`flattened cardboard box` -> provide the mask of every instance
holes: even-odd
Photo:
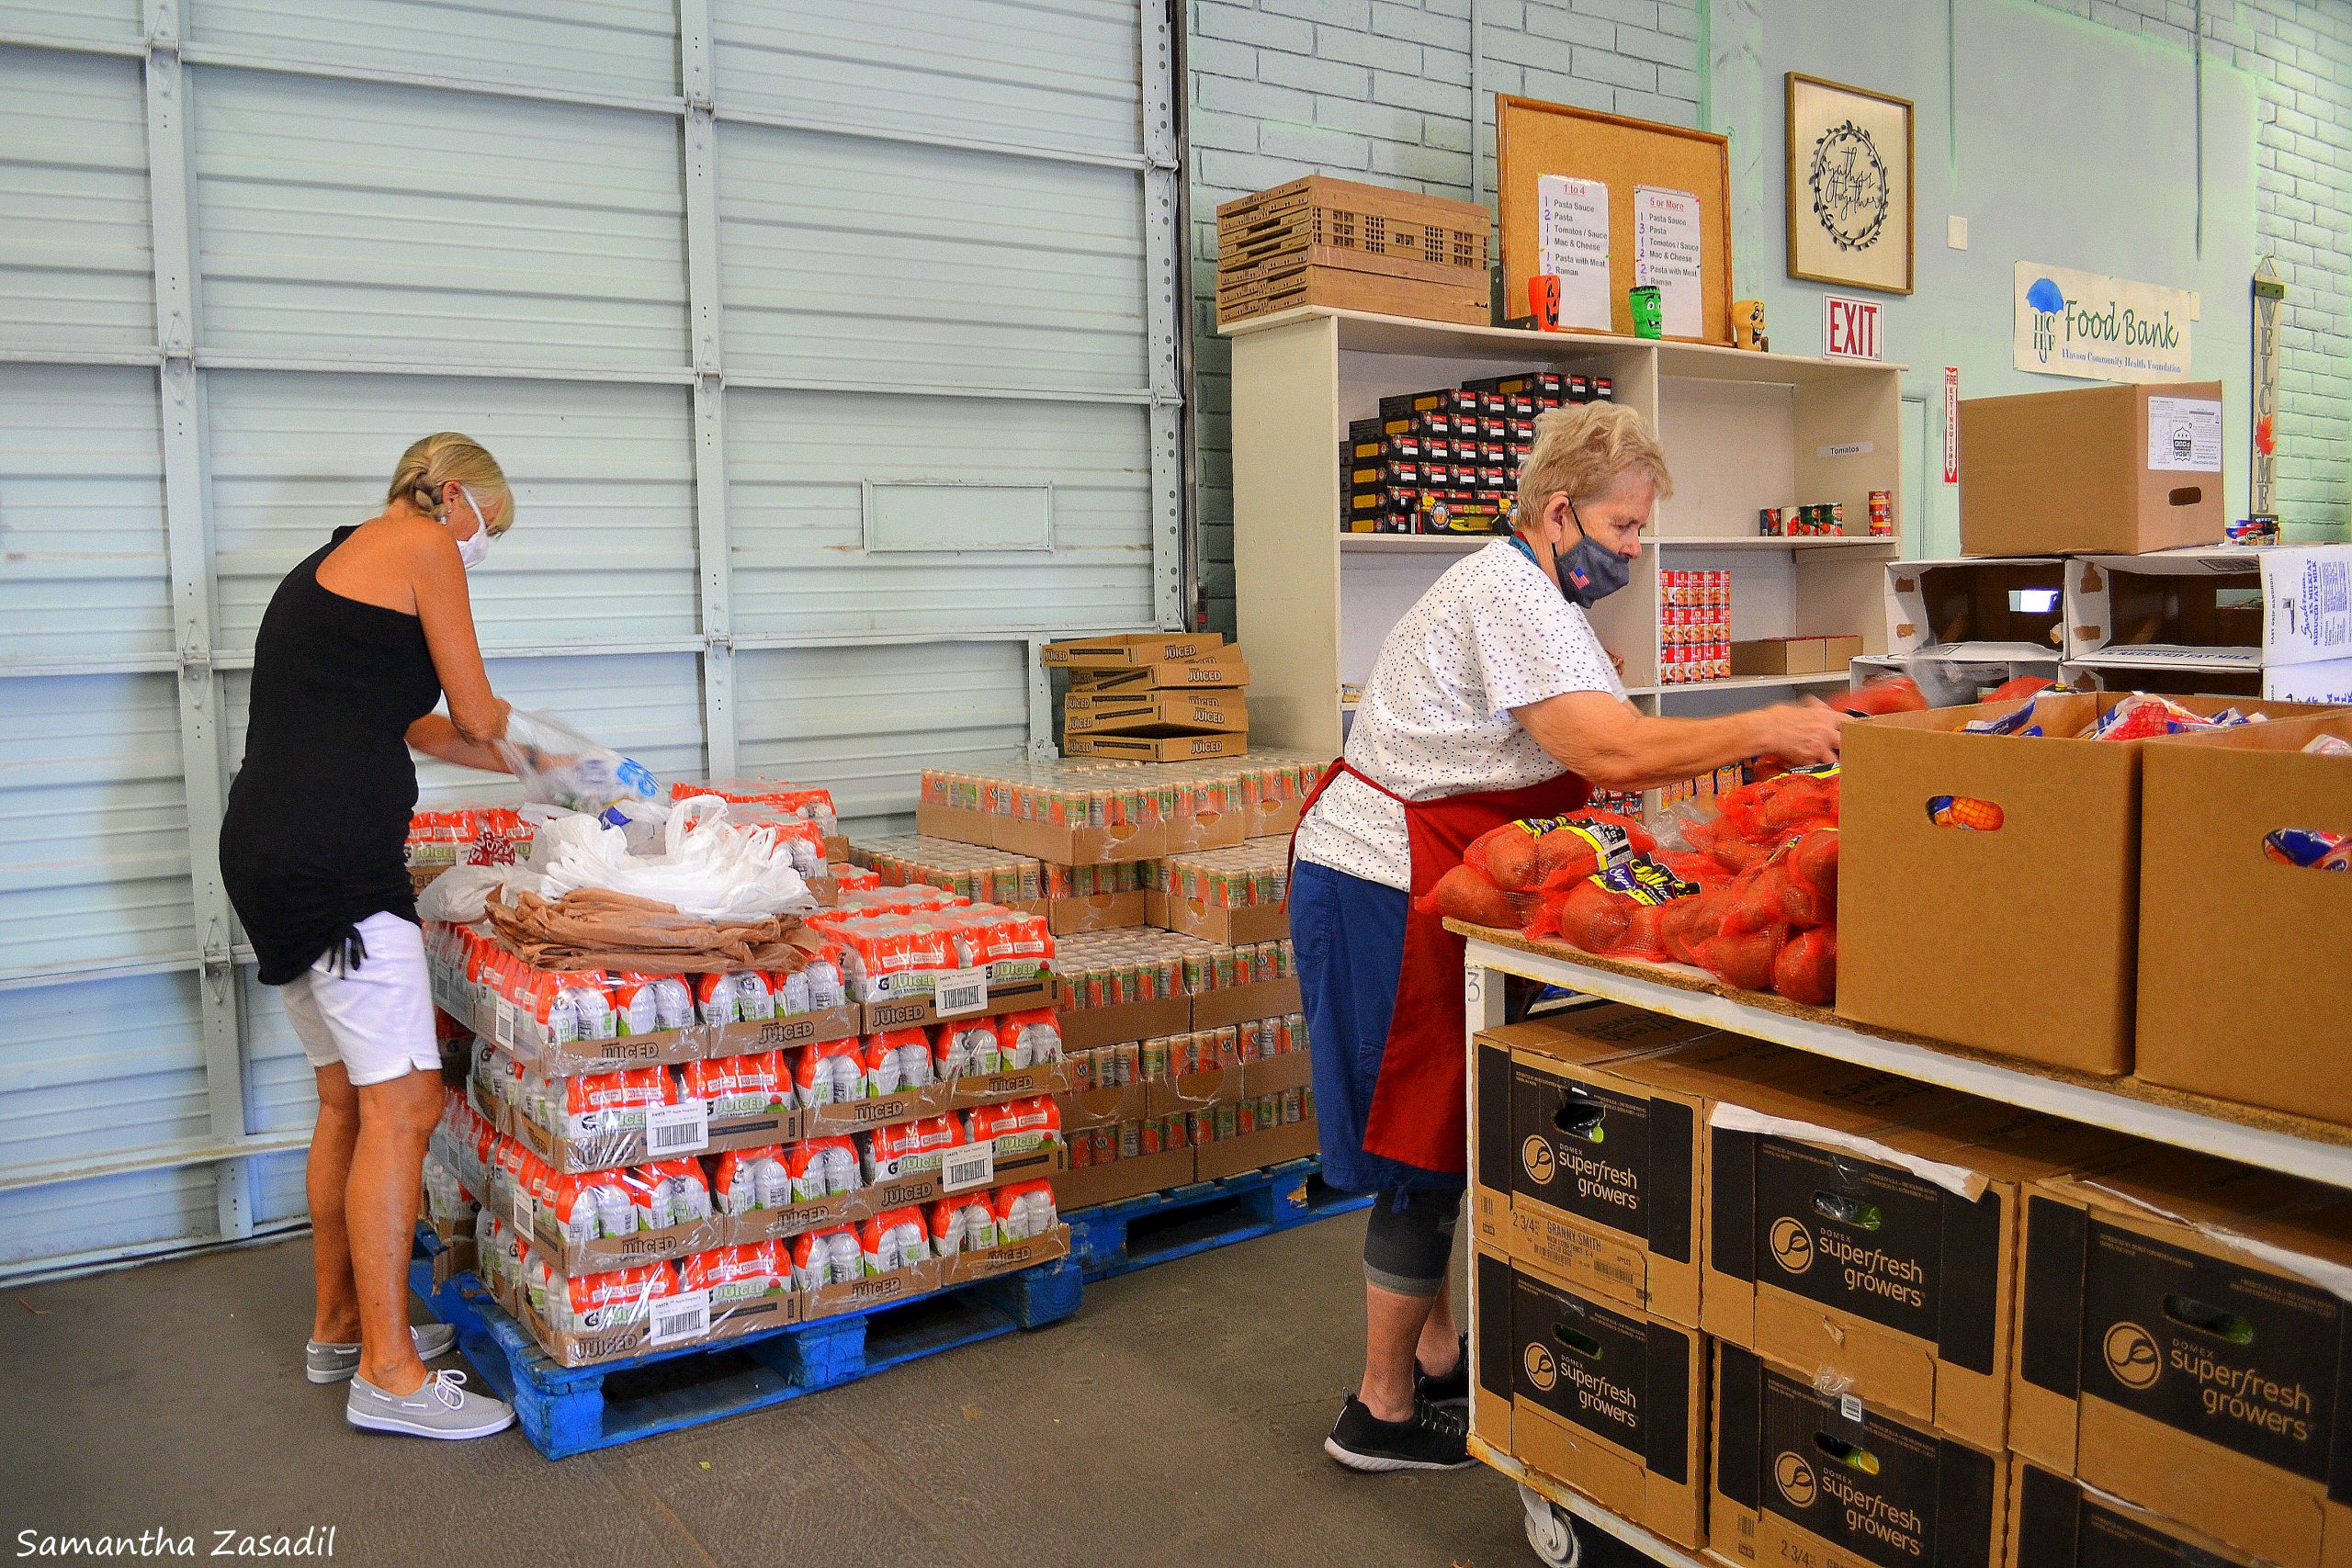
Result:
[[[1079,828],[1017,820],[1006,815],[922,802],[917,808],[918,832],[1069,865],[1117,864],[1159,858],[1170,852],[1170,823],[1143,823],[1098,828]],[[1239,842],[1238,825],[1232,841]]]
[[[2256,1559],[2151,1511],[2094,1491],[2013,1454],[2010,1468],[2010,1517],[2005,1568],[2256,1568]]]
[[[2342,1049],[2352,1023],[2352,875],[2290,863],[2265,852],[2265,838],[2273,831],[2300,829],[2352,836],[2352,758],[2307,755],[2302,749],[2323,733],[2352,740],[2352,715],[2245,727],[2152,750],[2143,761],[2136,1074],[2146,1082],[2352,1125],[2352,1055]],[[2210,932],[2271,931],[2292,938],[2232,943],[2225,983],[2215,983]],[[2245,1029],[2247,998],[2260,998],[2260,1028]]]
[[[1140,633],[1065,640],[1044,644],[1039,650],[1040,664],[1074,669],[1109,669],[1165,663],[1211,656],[1225,646],[1222,634]]]
[[[1238,647],[1227,647],[1192,659],[1162,661],[1116,668],[1074,668],[1070,671],[1071,691],[1097,695],[1162,690],[1227,690],[1247,687],[1251,674]]]
[[[2219,381],[2086,388],[1960,401],[1958,438],[1962,553],[1971,558],[2093,553],[2132,554],[2221,541],[2223,531],[2222,454],[2222,388]]]
[[[2037,1463],[2165,1516],[2280,1568],[2339,1568],[2352,1562],[2352,1196],[2166,1147],[2089,1174],[2040,1183],[2027,1198],[2018,1364],[2013,1387],[2011,1448]]]
[[[1524,1269],[1481,1246],[1474,1251],[1473,1285],[1476,1300],[1476,1431],[1492,1446],[1668,1540],[1695,1551],[1706,1544],[1702,1450],[1707,1438],[1705,1346],[1700,1333],[1573,1292]]]
[[[1913,940],[1851,942],[1840,952],[1837,1011],[1852,1020],[2036,1063],[2110,1077],[2131,1071],[2138,905],[2140,761],[2145,749],[2178,744],[2182,736],[2119,743],[2075,738],[2122,697],[2105,694],[2041,698],[2035,714],[2052,731],[2037,739],[1962,734],[1965,723],[2010,713],[2013,702],[1870,717],[1847,728],[1842,750],[1840,925],[1849,931],[1911,932]],[[1935,801],[1988,801],[2002,812],[1997,830],[1978,831],[1937,821]],[[2233,705],[2275,717],[2304,716],[2294,705],[2187,696],[2183,705],[2208,716]],[[2030,953],[2033,961],[2011,973],[1986,970],[1988,957]]]
[[[1566,1285],[1692,1326],[1701,1322],[1702,1141],[1709,1096],[1736,1086],[1745,1074],[1787,1072],[1805,1059],[1783,1049],[1638,1009],[1608,1004],[1479,1033],[1476,1039],[1472,1117],[1474,1233],[1480,1243],[1510,1253],[1517,1266],[1538,1270]]]
[[[1238,757],[1248,754],[1247,731],[1211,734],[1180,733],[1159,736],[1145,734],[1118,735],[1081,734],[1068,736],[1063,749],[1071,755],[1095,756],[1139,761],[1160,762]]]
[[[1712,1112],[1705,1174],[1709,1210],[1702,1325],[1710,1333],[1828,1386],[1837,1386],[1992,1451],[2004,1448],[2015,1332],[2013,1296],[2020,1189],[2044,1176],[2119,1156],[2132,1145],[2117,1135],[1831,1061],[1809,1072],[1745,1090]]]
[[[1248,731],[1249,716],[1245,701],[1237,694],[1178,692],[1090,695],[1072,693],[1065,701],[1065,733],[1157,734],[1168,731]]]
[[[1790,1562],[1810,1568],[1996,1568],[2002,1560],[2007,1480],[2002,1461],[1925,1425],[1906,1421],[1859,1397],[1824,1394],[1804,1380],[1736,1347],[1718,1344],[1715,1354],[1714,1460],[1709,1521],[1709,1549],[1742,1568]]]

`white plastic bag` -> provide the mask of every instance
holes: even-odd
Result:
[[[687,914],[713,920],[757,919],[786,912],[807,913],[818,906],[774,828],[741,829],[729,824],[727,804],[708,795],[673,804],[662,823],[658,853],[631,853],[628,832],[579,813],[526,813],[540,822],[528,867],[541,878],[543,895],[554,899],[575,888],[605,888],[666,902]]]
[[[522,784],[526,802],[598,815],[626,801],[651,801],[660,794],[656,779],[640,763],[602,746],[550,715],[515,710],[509,713],[505,734],[492,744],[500,756]]]

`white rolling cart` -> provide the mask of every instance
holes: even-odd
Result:
[[[2352,1130],[2135,1084],[2009,1066],[1986,1056],[1942,1048],[1848,1023],[1824,1010],[1799,1007],[1774,998],[1747,1001],[1694,968],[1592,958],[1563,946],[1449,920],[1449,928],[1466,936],[1466,1052],[1478,1032],[1504,1022],[1505,976],[1514,976],[2027,1109],[2352,1190]],[[1723,1561],[1672,1545],[1490,1447],[1473,1435],[1473,1455],[1519,1483],[1530,1543],[1540,1559],[1559,1568],[1580,1562],[1595,1531],[1671,1568],[1699,1568]],[[1468,1314],[1474,1366],[1479,1334],[1476,1293],[1472,1292]],[[1478,1132],[1476,1096],[1468,1110],[1473,1158]]]

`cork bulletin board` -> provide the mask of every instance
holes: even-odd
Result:
[[[1529,310],[1527,281],[1538,269],[1537,178],[1549,174],[1598,181],[1609,188],[1611,332],[1629,335],[1634,329],[1626,292],[1635,285],[1636,197],[1647,186],[1695,197],[1699,208],[1700,327],[1696,333],[1668,333],[1668,338],[1726,344],[1732,343],[1728,142],[1727,137],[1508,95],[1497,95],[1496,125],[1505,319],[1523,317]]]

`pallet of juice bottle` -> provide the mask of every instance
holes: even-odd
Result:
[[[1369,1206],[1370,1197],[1331,1190],[1321,1180],[1319,1160],[1310,1156],[1238,1175],[1194,1182],[1068,1213],[1072,1258],[1088,1280],[1095,1280],[1259,1237]]]
[[[922,1268],[824,1287],[802,1299],[786,1295],[775,1310],[740,1318],[741,1331],[570,1366],[541,1341],[550,1337],[568,1351],[577,1348],[577,1335],[551,1335],[544,1324],[527,1322],[528,1303],[502,1305],[477,1274],[463,1273],[436,1285],[431,1256],[412,1264],[412,1287],[435,1316],[458,1328],[460,1350],[497,1396],[514,1403],[525,1436],[547,1459],[561,1459],[738,1415],[863,1379],[905,1362],[1069,1316],[1079,1309],[1083,1281],[1064,1225],[1046,1234]],[[644,1344],[647,1324],[632,1325],[634,1343]]]

